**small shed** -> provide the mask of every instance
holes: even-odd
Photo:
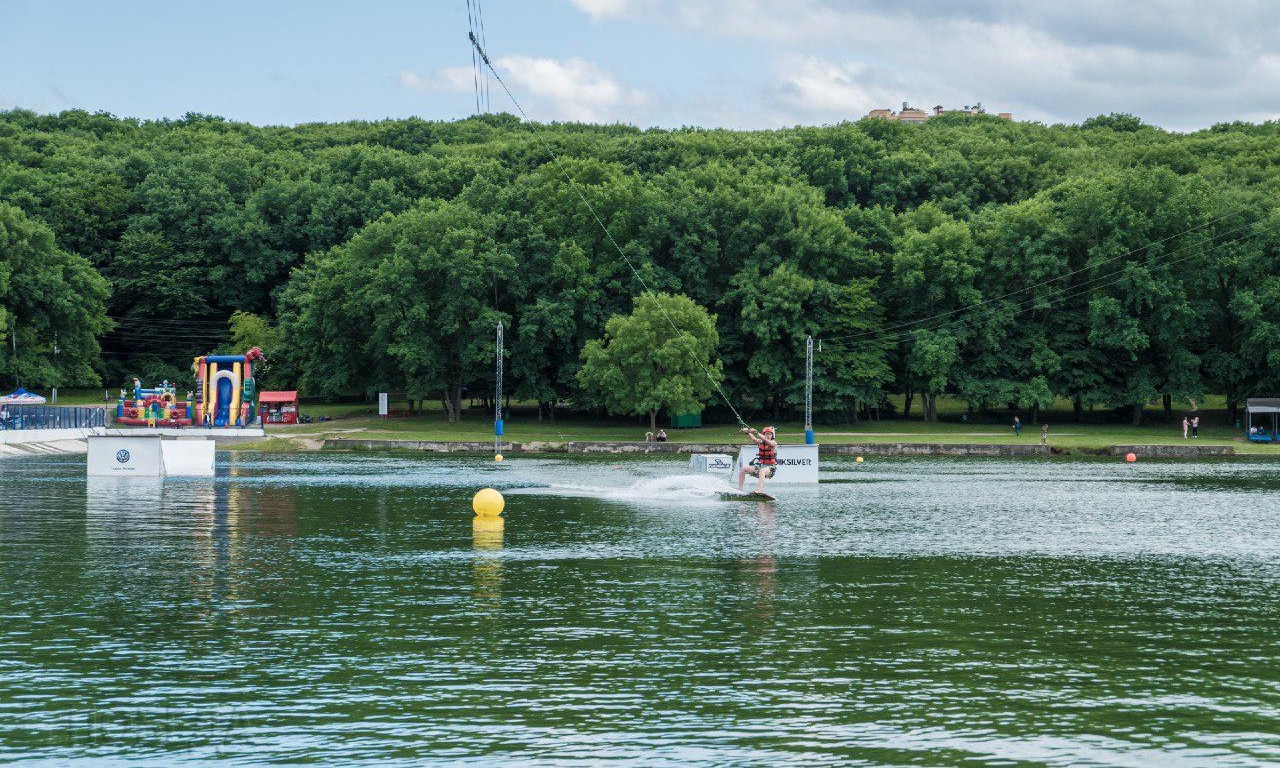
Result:
[[[1252,442],[1280,442],[1280,398],[1248,398],[1246,402],[1246,435]]]
[[[294,391],[260,391],[259,396],[260,408],[264,424],[296,424],[298,420],[298,392]]]
[[[674,414],[671,418],[671,426],[674,428],[697,428],[702,426],[701,412],[694,413]]]

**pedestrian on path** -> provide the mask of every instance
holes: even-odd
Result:
[[[1184,415],[1182,422],[1182,428],[1184,440],[1188,439],[1188,431],[1190,426],[1190,422],[1188,418]]]
[[[1047,445],[1048,432],[1049,430],[1047,423],[1043,423],[1041,431],[1041,445]]]
[[[1199,418],[1198,414],[1192,417],[1191,422],[1191,437],[1194,439],[1198,439],[1198,431],[1200,418]]]
[[[1019,416],[1015,415],[1012,426],[1016,437],[1020,437],[1021,427],[1022,429],[1022,424]]]

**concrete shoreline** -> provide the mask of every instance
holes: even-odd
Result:
[[[1180,459],[1223,458],[1238,455],[1231,445],[1176,444],[1142,444],[1101,447],[1063,447],[1033,443],[996,444],[919,442],[820,443],[819,454],[823,456],[956,456],[1001,457],[1098,456],[1122,457],[1131,452],[1141,458],[1171,458]],[[260,430],[233,430],[226,433],[186,430],[107,430],[95,428],[82,430],[52,430],[0,433],[0,455],[85,454],[87,434],[131,434],[157,432],[170,439],[186,437],[212,437],[220,448],[238,444],[248,447],[264,438]],[[585,441],[533,441],[502,443],[502,453],[514,455],[548,453],[622,455],[717,453],[736,454],[743,443],[698,442]],[[395,450],[434,453],[463,453],[492,454],[494,445],[489,441],[461,441],[370,439],[336,437],[306,447],[328,451],[374,451]]]
[[[823,456],[968,456],[1001,457],[1072,455],[1123,456],[1131,452],[1142,458],[1222,458],[1236,455],[1234,447],[1221,445],[1114,445],[1106,448],[1057,447],[1050,444],[900,443],[837,443],[819,445],[819,454]],[[578,441],[556,442],[535,441],[524,443],[502,443],[503,454],[535,454],[546,453],[636,455],[655,454],[736,453],[742,443],[657,443],[610,441]],[[358,451],[403,450],[437,453],[493,453],[493,443],[486,441],[455,442],[451,441],[330,438],[323,441],[321,450]]]
[[[23,430],[0,430],[0,457],[11,456],[15,457],[39,455],[71,455],[87,453],[87,441],[89,437],[107,435],[125,437],[133,436],[160,435],[164,440],[181,439],[212,439],[219,448],[232,445],[256,442],[264,438],[262,428],[239,428],[212,430],[203,429],[86,427],[82,428],[62,428]]]

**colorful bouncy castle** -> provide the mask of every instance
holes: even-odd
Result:
[[[196,386],[194,409],[194,420],[197,425],[220,427],[251,426],[258,419],[258,408],[256,400],[256,385],[253,373],[253,362],[265,360],[260,348],[254,347],[243,355],[212,355],[195,358],[193,364]]]
[[[117,406],[115,420],[117,424],[140,426],[190,426],[193,422],[192,404],[189,399],[184,401],[177,401],[175,387],[166,380],[157,388],[149,389],[143,388],[138,378],[133,378],[132,398],[128,398],[123,389]]]

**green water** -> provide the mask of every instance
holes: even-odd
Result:
[[[200,763],[604,760],[694,764],[866,763],[1261,764],[1280,758],[1280,464],[876,459],[863,466],[826,462],[820,487],[776,487],[776,505],[719,501],[710,478],[689,477],[679,460],[625,461],[426,459],[415,456],[313,455],[283,458],[222,454],[217,479],[86,483],[82,458],[0,461],[0,761]],[[506,492],[508,518],[502,531],[472,529],[469,496],[484,484]]]

